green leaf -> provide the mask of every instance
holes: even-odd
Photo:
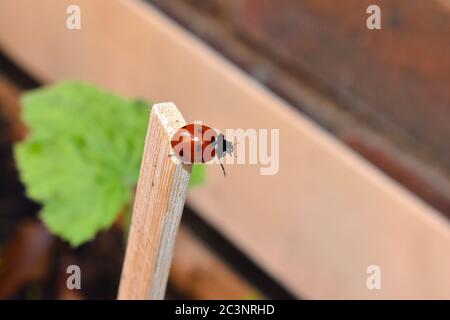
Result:
[[[24,141],[16,145],[15,154],[21,178],[26,187],[28,196],[43,205],[39,216],[51,231],[66,240],[73,246],[77,246],[93,238],[98,231],[109,228],[120,212],[130,205],[139,173],[150,109],[147,104],[141,101],[130,101],[87,84],[75,82],[65,82],[50,87],[31,91],[22,97],[23,117],[31,133]],[[204,167],[195,165],[190,185],[197,185],[205,181]]]
[[[93,238],[98,231],[109,227],[114,221],[118,213],[131,202],[132,189],[137,182],[150,108],[141,102],[130,101],[83,83],[68,82],[47,88],[36,90],[26,94],[22,100],[24,119],[31,131],[30,137],[15,146],[15,154],[22,181],[26,186],[28,196],[44,205],[39,216],[51,231],[60,236],[75,247]]]
[[[192,171],[189,183],[189,187],[194,187],[202,184],[205,183],[206,178],[206,174],[205,165],[203,164],[194,164],[192,168]]]

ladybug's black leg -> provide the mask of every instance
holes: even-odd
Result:
[[[220,158],[219,159],[219,160],[221,167],[223,171],[224,177],[226,177],[226,172],[223,164]]]

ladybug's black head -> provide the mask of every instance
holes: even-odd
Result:
[[[233,152],[233,144],[229,141],[227,141],[222,133],[219,133],[217,136],[217,142],[216,140],[217,145],[216,150],[217,156],[220,158],[224,157],[227,153],[231,155]]]

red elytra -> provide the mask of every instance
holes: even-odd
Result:
[[[224,175],[227,176],[221,160],[225,155],[227,153],[233,153],[233,146],[231,142],[225,140],[224,136],[220,133],[208,126],[199,124],[188,124],[177,130],[171,140],[171,145],[177,157],[185,163],[204,163],[208,162],[217,156],[220,162]]]

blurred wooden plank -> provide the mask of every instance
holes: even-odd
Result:
[[[450,48],[450,13],[448,1],[372,0],[347,0],[337,3],[333,0],[244,0],[219,3],[221,7],[229,16],[226,21],[236,33],[282,65],[288,66],[292,72],[302,75],[321,89],[334,97],[356,114],[389,133],[396,139],[397,131],[408,134],[424,150],[429,151],[450,172],[450,151],[448,147],[450,108]],[[370,4],[377,4],[381,9],[382,30],[371,31],[366,28],[366,10]]]
[[[203,243],[186,227],[181,226],[177,238],[172,266],[169,280],[177,291],[187,297],[194,299],[228,299],[237,300],[262,298],[262,296],[248,283]]]
[[[234,241],[257,262],[295,293],[312,298],[449,298],[450,232],[448,224],[433,210],[400,187],[292,109],[284,102],[257,84],[149,6],[137,1],[112,0],[103,2],[79,1],[85,21],[80,31],[68,31],[65,27],[65,8],[70,2],[5,0],[0,3],[0,45],[12,57],[40,79],[54,81],[66,78],[78,78],[88,80],[128,95],[149,97],[154,100],[172,100],[183,106],[183,113],[191,120],[200,119],[219,128],[281,128],[280,171],[276,176],[260,176],[258,167],[250,165],[228,166],[229,176],[225,180],[219,169],[212,166],[208,173],[208,184],[191,192],[189,202],[208,220]],[[368,290],[366,286],[366,268],[373,264],[380,265],[382,272],[382,290]]]

